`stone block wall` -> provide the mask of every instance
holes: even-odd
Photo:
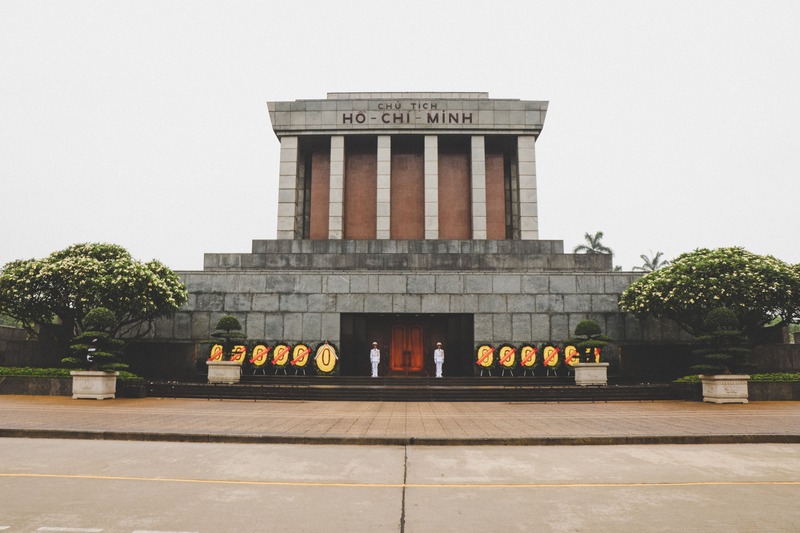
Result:
[[[22,366],[55,367],[60,366],[61,355],[52,342],[43,342],[36,340],[28,340],[28,333],[23,329],[5,326],[0,326],[0,366],[9,366],[13,367]]]
[[[611,256],[606,254],[564,254],[563,241],[459,240],[417,240],[413,241],[391,240],[254,240],[251,253],[213,253],[204,255],[204,271],[242,271],[255,270],[272,271],[279,270],[296,271],[317,270],[422,271],[531,272],[610,272],[612,268]]]
[[[340,341],[340,313],[414,313],[419,314],[474,313],[475,342],[513,343],[559,341],[569,338],[578,322],[587,318],[597,319],[605,333],[620,343],[674,341],[681,333],[672,325],[656,321],[640,321],[619,311],[617,303],[620,293],[640,274],[615,272],[589,273],[573,272],[537,273],[357,271],[209,271],[180,273],[190,292],[188,304],[172,319],[157,321],[154,338],[193,341],[207,339],[220,316],[230,314],[239,318],[249,337],[292,342]]]
[[[800,345],[796,344],[770,344],[755,347],[752,353],[748,356],[748,360],[756,366],[756,372],[800,372]]]

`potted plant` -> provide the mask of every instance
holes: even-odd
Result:
[[[577,324],[575,331],[575,337],[568,342],[575,345],[581,361],[573,365],[575,373],[575,383],[582,386],[593,385],[607,385],[607,376],[608,362],[601,362],[602,349],[611,342],[611,339],[603,335],[597,322],[593,320],[583,320]]]
[[[693,352],[702,357],[705,362],[692,366],[691,370],[699,373],[702,384],[704,401],[714,403],[748,403],[748,383],[750,376],[745,372],[749,365],[745,358],[750,351],[736,315],[731,309],[723,307],[710,310],[705,320],[706,333],[697,337],[701,347]]]
[[[242,331],[241,325],[237,318],[227,314],[218,321],[215,332],[211,336],[222,341],[222,353],[220,358],[215,360],[210,358],[206,363],[208,370],[208,382],[213,383],[238,383],[240,380],[242,364],[244,360],[243,346],[236,342],[247,338]],[[232,360],[235,354],[237,360]]]
[[[62,359],[62,364],[81,369],[71,371],[73,392],[72,399],[115,399],[118,371],[129,367],[118,360],[123,344],[123,340],[115,339],[111,333],[116,325],[116,316],[110,309],[98,307],[88,311],[83,321],[84,331],[72,339],[70,346],[71,356]]]

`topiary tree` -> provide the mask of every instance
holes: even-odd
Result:
[[[589,338],[592,336],[601,335],[601,330],[599,324],[593,320],[588,319],[582,321],[577,324],[575,331],[575,335],[585,336],[585,337]]]
[[[62,364],[75,368],[108,371],[124,370],[128,368],[127,364],[122,363],[119,359],[124,342],[113,337],[112,332],[116,326],[116,318],[113,312],[106,308],[99,307],[89,311],[83,319],[86,330],[74,337],[70,346],[72,356],[62,359]]]
[[[217,332],[223,334],[227,336],[236,336],[235,332],[239,332],[242,330],[242,326],[237,318],[231,315],[227,315],[220,318],[215,328]]]
[[[578,323],[574,332],[575,336],[567,342],[575,345],[580,355],[581,362],[597,362],[598,358],[597,355],[602,354],[602,349],[611,342],[611,338],[602,335],[601,329],[598,323],[593,320],[587,319]]]
[[[83,319],[91,308],[104,307],[114,312],[116,321],[112,334],[118,337],[136,337],[148,334],[156,318],[172,316],[188,299],[186,288],[175,273],[156,260],[143,263],[133,259],[123,247],[111,244],[84,243],[74,245],[54,253],[43,259],[18,260],[6,264],[0,272],[0,312],[15,319],[34,337],[40,335],[41,325],[60,324],[61,330],[57,339],[65,349],[72,337],[86,329]]]
[[[735,313],[726,307],[720,307],[709,312],[705,321],[706,334],[697,337],[702,347],[692,352],[704,359],[704,363],[692,366],[692,370],[701,374],[737,374],[745,372],[748,367],[746,357],[750,350]]]
[[[231,315],[226,315],[219,319],[216,326],[215,331],[211,336],[223,340],[223,349],[222,360],[231,360],[233,348],[235,344],[234,339],[247,339],[246,335],[241,331],[242,327],[238,319]]]
[[[726,307],[734,313],[744,333],[750,336],[769,323],[785,324],[800,318],[800,268],[783,262],[771,256],[756,255],[738,247],[713,249],[700,249],[681,255],[668,265],[644,276],[632,283],[623,293],[620,300],[620,308],[641,317],[648,316],[671,319],[695,336],[705,334],[705,319],[710,311],[719,307]]]

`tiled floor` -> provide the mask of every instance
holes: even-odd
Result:
[[[21,396],[0,396],[0,434],[10,435],[16,430],[131,433],[136,438],[148,439],[148,435],[220,436],[235,440],[244,437],[313,440],[379,441],[390,439],[453,441],[507,440],[511,443],[532,443],[537,440],[567,439],[575,442],[581,439],[609,439],[623,442],[627,439],[665,438],[665,442],[708,436],[733,436],[746,443],[749,437],[770,435],[796,438],[800,443],[800,402],[759,402],[742,405],[719,405],[680,401],[585,403],[450,403],[444,402],[404,403],[247,401],[147,398],[143,399],[75,400],[65,397]]]

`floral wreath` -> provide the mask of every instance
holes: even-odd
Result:
[[[335,344],[328,341],[324,341],[319,343],[314,351],[314,363],[315,369],[318,375],[336,375],[339,371],[339,367],[338,348]]]
[[[240,365],[245,362],[247,353],[247,349],[246,345],[242,344],[235,344],[231,350],[230,359],[231,362],[239,363]]]
[[[579,363],[581,359],[580,353],[575,345],[570,343],[564,347],[564,351],[563,355],[564,359],[564,362],[567,366],[572,367]]]
[[[538,354],[538,349],[536,346],[529,344],[524,344],[520,347],[519,354],[519,365],[521,369],[528,370],[532,370],[539,366],[539,361],[537,360]]]
[[[297,369],[305,369],[310,359],[311,348],[302,343],[298,343],[291,351],[290,359],[288,364]]]
[[[270,352],[272,348],[266,342],[260,342],[255,345],[251,351],[251,356],[247,363],[257,368],[263,367],[268,361]]]
[[[513,370],[517,363],[518,357],[517,348],[509,344],[502,344],[497,351],[497,359],[499,367],[508,370]]]
[[[558,369],[561,364],[562,360],[560,353],[560,349],[552,343],[545,343],[542,348],[542,363],[544,367],[553,370]]]
[[[211,361],[222,361],[224,352],[224,348],[222,344],[216,343],[218,344],[213,344],[210,348],[208,360]]]
[[[482,344],[477,347],[475,356],[475,363],[478,368],[491,370],[495,366],[496,360],[495,348],[488,344]]]
[[[291,345],[284,342],[276,342],[272,350],[272,355],[271,364],[277,369],[284,369],[290,363]]]
[[[219,343],[215,343],[210,346],[208,361],[230,361],[242,364],[246,361],[247,350],[247,346],[241,343],[232,344],[229,353],[226,353],[224,344]]]
[[[260,370],[265,373],[267,368],[268,368],[269,358],[272,348],[272,346],[265,341],[260,340],[255,341],[250,352],[250,357],[246,361],[247,364],[254,373]]]

